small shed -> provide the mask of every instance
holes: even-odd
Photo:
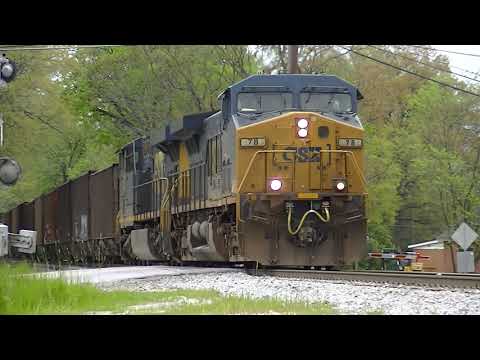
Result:
[[[408,251],[416,251],[421,255],[431,257],[427,260],[421,260],[425,272],[455,272],[456,270],[455,256],[458,249],[457,245],[452,242],[449,237],[449,233],[445,232],[438,236],[437,239],[431,241],[414,244],[408,246]]]

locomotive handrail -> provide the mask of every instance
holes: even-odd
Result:
[[[363,183],[365,192],[366,192],[367,185],[366,180],[360,168],[352,151],[342,150],[320,150],[320,153],[344,153],[348,155],[351,155],[352,159],[353,162],[359,175],[362,182]]]
[[[179,171],[173,172],[175,173],[168,174],[168,177],[173,177],[178,175],[179,176],[188,176],[186,175],[182,175],[182,174],[187,172],[190,170],[197,169],[195,168],[200,168],[207,165],[207,164],[204,160],[203,162],[196,164],[193,166],[192,166],[185,170]]]
[[[296,150],[289,150],[286,149],[282,150],[260,150],[256,151],[254,155],[251,159],[249,163],[246,171],[241,181],[237,190],[238,193],[240,193],[243,187],[243,185],[246,180],[246,179],[250,172],[252,166],[258,154],[263,153],[296,153]]]
[[[168,184],[168,178],[166,177],[158,177],[146,182],[139,185],[134,186],[134,189],[147,185],[151,183],[156,182],[160,180],[160,181],[162,180],[167,181],[167,186]]]
[[[169,184],[169,179],[166,177],[155,177],[153,179],[133,187],[134,195],[134,213],[133,215],[135,219],[140,214],[136,214],[137,208],[137,191],[141,188],[151,184],[152,185],[151,194],[151,201],[152,201],[150,210],[145,210],[143,214],[148,214],[152,213],[156,215],[161,211],[162,203],[163,199],[162,182],[166,182],[166,187],[168,192]],[[160,202],[160,208],[157,209],[156,202],[155,198],[159,193],[161,197]],[[157,188],[157,183],[159,185]]]
[[[289,150],[283,149],[285,150],[260,150],[256,151],[254,155],[251,159],[248,165],[244,175],[236,192],[240,193],[253,165],[254,161],[255,161],[258,154],[263,153],[296,153],[296,150]],[[366,180],[358,164],[352,151],[342,150],[320,150],[320,153],[343,153],[347,155],[351,155],[352,161],[358,173],[363,185],[365,193],[367,185]]]

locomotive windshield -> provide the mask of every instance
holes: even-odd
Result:
[[[307,110],[315,110],[328,113],[348,113],[352,112],[352,102],[350,94],[340,93],[320,93],[304,92],[300,94],[300,104],[302,109]]]
[[[286,92],[264,93],[266,92],[243,92],[238,94],[237,101],[237,108],[239,112],[246,113],[261,113],[270,111],[287,109],[292,107],[292,93]]]

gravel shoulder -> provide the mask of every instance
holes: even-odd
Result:
[[[225,296],[241,296],[254,299],[275,299],[294,302],[304,302],[308,304],[319,303],[329,303],[341,314],[365,314],[375,312],[392,315],[423,314],[457,315],[480,314],[480,290],[474,289],[445,289],[418,287],[401,285],[385,285],[356,282],[278,278],[267,276],[256,277],[248,275],[239,270],[234,272],[215,273],[184,274],[99,283],[95,285],[103,290],[158,291],[177,289],[204,290],[214,290]]]

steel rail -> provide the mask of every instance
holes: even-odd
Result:
[[[265,268],[261,269],[248,269],[247,272],[251,275],[268,276],[303,279],[333,280],[357,282],[397,284],[430,287],[453,288],[473,288],[480,289],[480,274],[439,273],[411,272],[379,271],[330,271],[279,269],[272,269]]]

